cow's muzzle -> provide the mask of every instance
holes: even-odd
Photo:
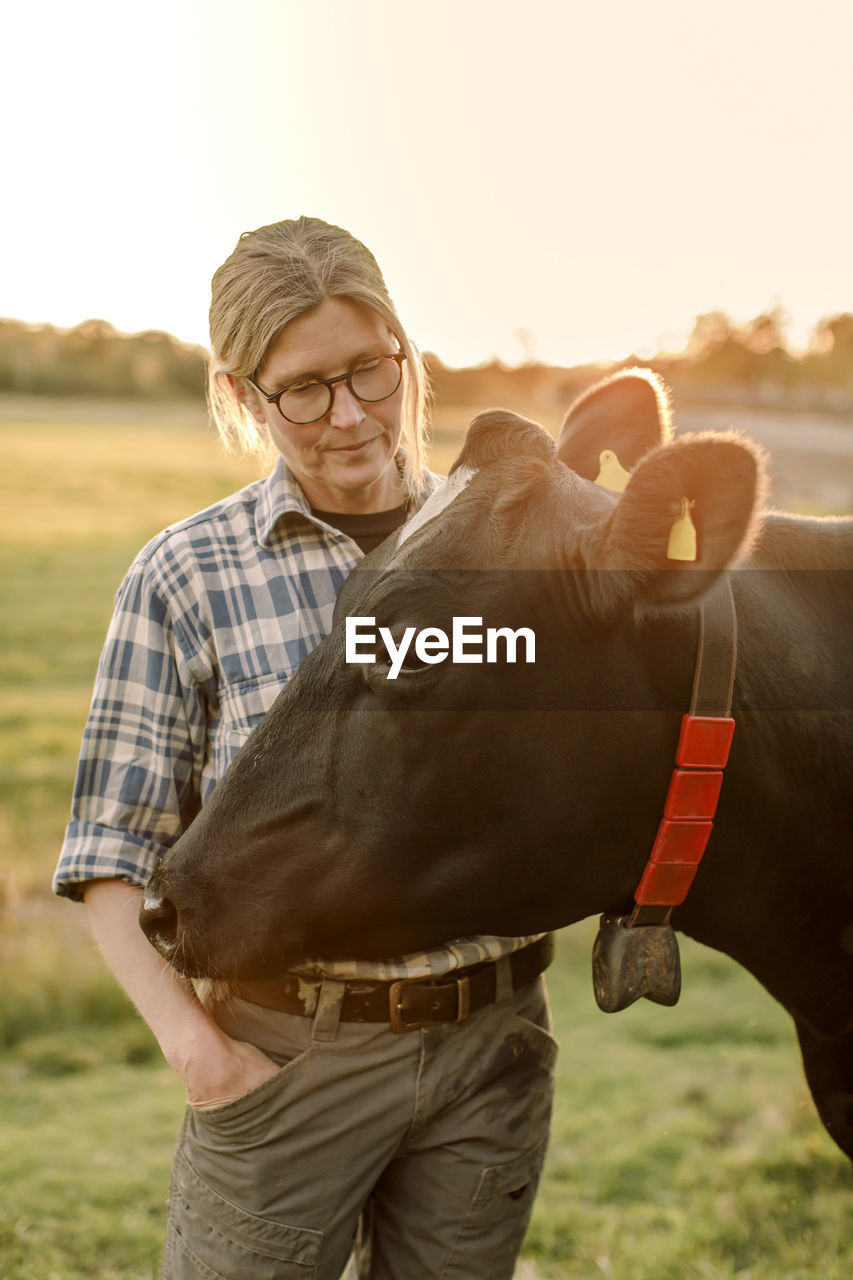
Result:
[[[628,917],[605,914],[601,916],[599,931],[594,945],[592,961],[594,993],[599,1007],[606,1012],[617,1012],[628,1007],[641,997],[660,1004],[671,1006],[678,1001],[681,988],[680,956],[675,932],[669,923],[656,925],[627,925]]]

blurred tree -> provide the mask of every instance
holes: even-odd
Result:
[[[149,331],[134,335],[121,334],[105,320],[89,319],[67,331],[48,325],[29,325],[13,320],[0,320],[0,390],[59,395],[139,396],[157,398],[190,396],[197,397],[203,393],[207,355],[203,348],[185,344],[163,331]]]
[[[760,314],[745,325],[741,331],[741,337],[744,344],[749,350],[764,356],[773,351],[786,349],[786,331],[789,325],[789,318],[786,312],[778,305],[769,311]]]
[[[707,388],[742,388],[753,394],[771,387],[788,388],[803,380],[803,366],[789,354],[786,344],[787,313],[778,305],[737,327],[723,312],[715,311],[698,316],[683,355],[668,362],[667,376],[679,382]]]
[[[821,320],[814,330],[804,363],[809,374],[815,381],[824,382],[853,391],[853,313],[841,314]]]
[[[733,327],[727,316],[721,312],[716,310],[697,316],[683,355],[688,360],[702,359],[733,337]]]

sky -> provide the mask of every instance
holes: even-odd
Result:
[[[788,314],[791,341],[802,346],[820,318],[853,309],[853,170],[851,159],[853,4],[845,0],[781,6],[777,0],[595,0],[151,0],[133,6],[110,0],[34,0],[4,17],[4,197],[0,214],[0,315],[66,326],[97,316],[128,332],[155,327],[206,345],[210,277],[244,230],[305,212],[345,226],[374,251],[406,329],[420,347],[457,366],[498,358],[512,364],[531,358],[564,365],[679,348],[697,315],[719,308],[740,323],[774,306]]]

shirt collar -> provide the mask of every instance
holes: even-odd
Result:
[[[280,454],[273,470],[262,483],[255,514],[255,526],[257,539],[262,546],[269,548],[275,528],[280,518],[289,513],[295,513],[312,523],[318,523],[311,513],[310,506],[298,482]]]
[[[276,525],[283,516],[296,513],[311,523],[323,529],[327,527],[312,514],[310,506],[300,485],[284,461],[280,454],[273,470],[262,483],[255,513],[255,529],[258,542],[269,550]],[[432,491],[443,483],[443,479],[426,471],[424,491],[420,500],[414,506],[419,507]]]

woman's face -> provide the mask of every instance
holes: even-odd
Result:
[[[404,494],[395,458],[401,432],[402,385],[387,399],[377,403],[361,403],[352,394],[345,382],[335,384],[333,404],[323,419],[303,426],[286,421],[276,406],[261,399],[245,383],[242,398],[257,420],[266,425],[271,437],[313,507],[335,512],[364,513],[388,509],[401,504]],[[391,354],[398,348],[384,320],[374,310],[345,298],[328,298],[312,311],[288,323],[272,343],[254,381],[269,394],[308,377],[332,378],[347,372],[370,356]]]

